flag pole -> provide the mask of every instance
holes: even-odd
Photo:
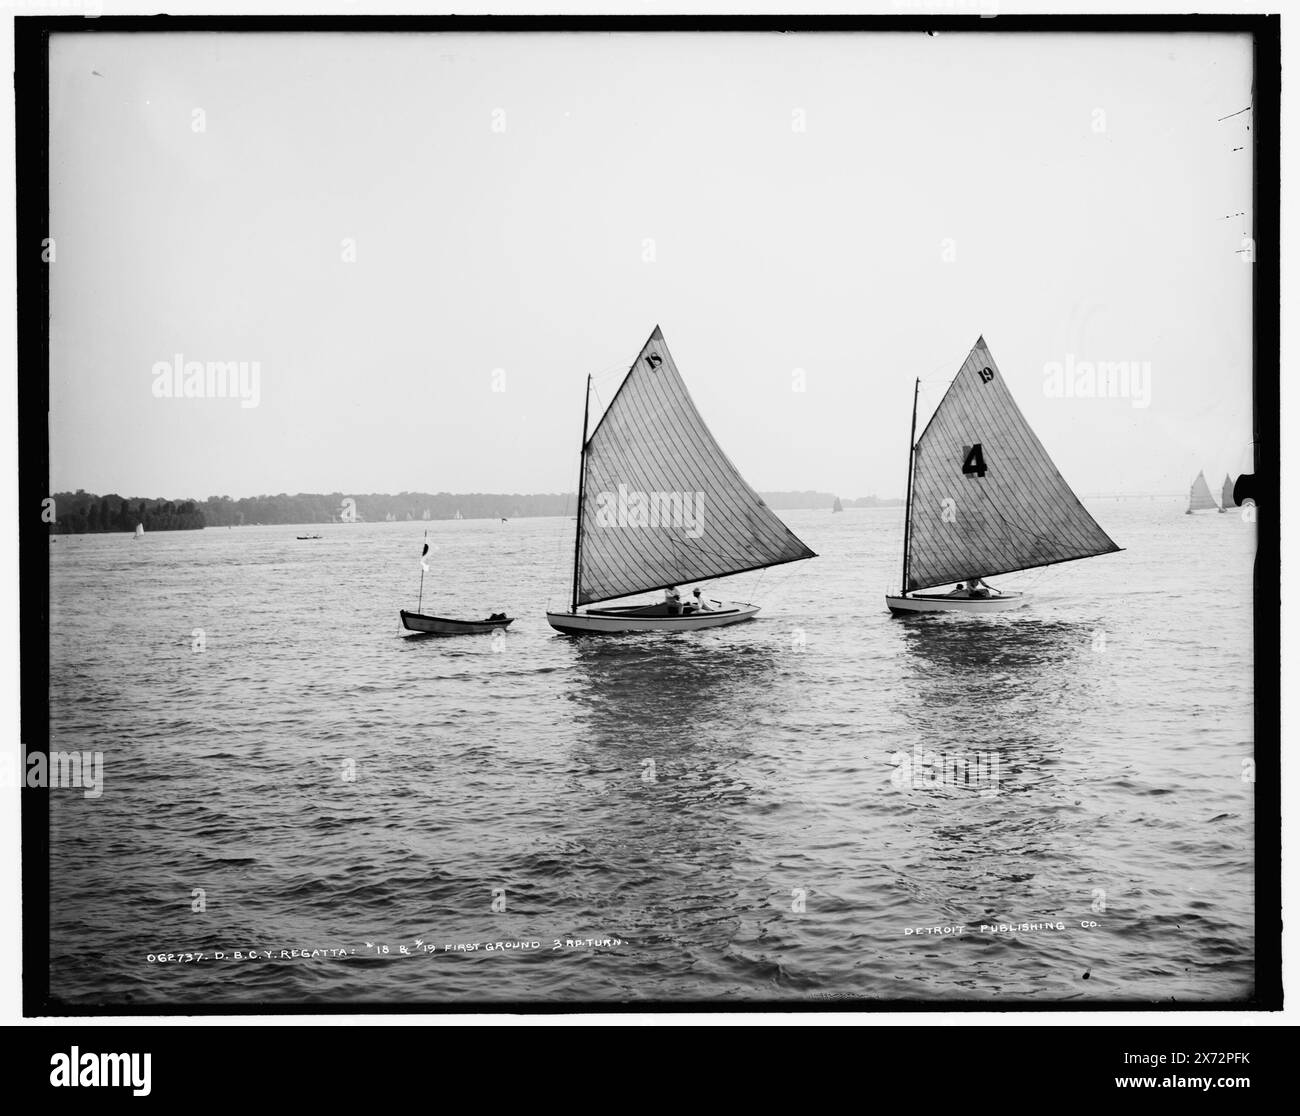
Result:
[[[422,591],[425,568],[426,568],[424,559],[428,552],[427,535],[427,528],[424,533],[424,545],[421,557],[421,572],[419,596],[419,601],[417,605],[417,613],[422,613]]]

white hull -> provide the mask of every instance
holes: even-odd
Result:
[[[979,614],[1005,611],[1019,607],[1025,603],[1023,593],[1004,593],[986,598],[957,597],[939,594],[930,595],[920,594],[909,596],[886,596],[886,603],[891,613],[898,615],[913,613],[948,612],[975,613]]]
[[[713,611],[684,614],[677,616],[662,615],[638,616],[639,609],[589,609],[586,613],[574,612],[547,613],[548,622],[557,630],[569,634],[601,633],[606,634],[651,631],[691,631],[728,625],[750,620],[760,611],[760,606],[744,603],[725,603]]]

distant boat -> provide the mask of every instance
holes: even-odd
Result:
[[[509,520],[505,517],[501,517],[500,521],[503,523],[507,523]]]
[[[463,518],[461,511],[457,509],[453,518],[456,520],[462,520]]]
[[[582,443],[571,606],[568,612],[547,612],[550,626],[566,634],[693,630],[748,621],[760,611],[756,604],[714,602],[704,609],[670,600],[643,606],[592,608],[581,614],[578,606],[607,601],[815,557],[747,484],[721,450],[696,409],[657,325],[589,437],[586,429],[592,379],[588,378]]]
[[[1189,515],[1198,511],[1221,510],[1215,502],[1202,470],[1197,476],[1191,488],[1189,498],[1189,505],[1185,514]]]
[[[429,550],[426,529],[421,558],[420,594],[416,612],[399,609],[400,621],[406,630],[419,634],[445,636],[483,634],[508,627],[514,621],[504,613],[495,613],[483,620],[463,620],[422,614],[422,593],[424,573],[429,570],[426,560]]]
[[[1226,511],[1227,508],[1236,504],[1235,499],[1233,494],[1234,482],[1229,473],[1225,478],[1221,492],[1221,501],[1220,512]]]
[[[891,613],[1004,611],[1024,604],[1023,593],[998,591],[981,583],[984,577],[1101,555],[1120,550],[1083,507],[1018,409],[985,343],[980,336],[919,438],[915,439],[918,379],[915,388],[905,517],[902,590],[885,598]],[[924,594],[916,591],[959,582],[953,592]]]
[[[318,534],[313,534],[309,535],[298,535],[297,540],[314,540],[323,538]]]
[[[833,504],[832,511],[834,513],[842,512],[843,508],[842,503],[839,497],[836,497]]]
[[[144,534],[144,529],[143,524],[137,524],[135,528],[134,535],[136,539],[142,538]]]

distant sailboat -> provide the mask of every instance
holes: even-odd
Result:
[[[142,538],[145,532],[143,525],[138,523],[133,534],[136,539]]]
[[[1221,492],[1221,502],[1220,511],[1222,512],[1231,506],[1235,506],[1235,501],[1233,493],[1234,482],[1229,473],[1225,478]]]
[[[462,520],[463,518],[461,511],[457,509],[453,518],[456,520]]]
[[[842,502],[839,497],[835,497],[832,509],[833,513],[843,512]]]
[[[445,636],[488,633],[500,629],[505,630],[514,620],[503,613],[494,614],[481,621],[463,620],[421,614],[424,575],[428,570],[427,556],[429,552],[428,533],[426,529],[421,557],[421,574],[419,595],[416,612],[399,609],[399,616],[404,629],[416,634]]]
[[[700,608],[669,598],[651,605],[579,609],[587,605],[712,579],[817,556],[761,501],[722,452],[697,411],[657,326],[637,357],[594,430],[587,436],[590,376],[584,418],[571,606],[568,612],[547,612],[549,624],[563,633],[615,633],[654,630],[690,630],[727,625],[751,619],[760,609],[754,604],[707,602]]]
[[[886,595],[887,606],[894,615],[922,612],[993,612],[1023,605],[1023,593],[1002,592],[980,584],[984,577],[1095,556],[1120,550],[1079,502],[1017,407],[985,343],[980,336],[919,438],[915,438],[918,379],[914,396],[905,525],[902,588],[899,595]],[[957,582],[962,584],[950,593],[926,594],[917,591]]]
[[[1189,505],[1185,514],[1190,515],[1197,511],[1220,510],[1215,502],[1202,470],[1193,483],[1189,497]]]

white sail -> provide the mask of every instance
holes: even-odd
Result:
[[[1224,508],[1235,506],[1235,499],[1233,493],[1234,483],[1229,473],[1225,478],[1221,492],[1221,506]]]
[[[657,326],[623,381],[585,446],[574,604],[586,604],[813,557],[814,553],[785,526],[743,479],[719,447],[697,411]]]
[[[910,505],[906,589],[910,591],[1093,556],[1120,550],[1077,499],[1016,405],[982,337],[976,343],[915,446],[914,475]]]
[[[1189,512],[1214,509],[1218,507],[1214,500],[1202,470],[1198,475],[1191,488],[1189,496]]]

